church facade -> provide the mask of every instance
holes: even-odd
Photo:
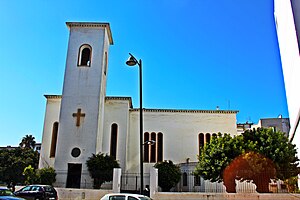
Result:
[[[106,153],[116,158],[120,164],[123,173],[139,173],[140,166],[139,137],[139,109],[132,106],[132,101],[130,97],[106,96],[106,85],[108,69],[109,46],[113,44],[112,34],[108,23],[66,22],[70,32],[68,45],[63,90],[62,95],[46,95],[46,109],[40,156],[39,168],[48,167],[54,167],[57,173],[55,185],[59,187],[78,188],[91,188],[93,181],[89,175],[86,165],[86,160],[94,154],[100,153]],[[237,135],[236,120],[237,111],[231,110],[197,110],[163,109],[143,109],[144,126],[143,131],[143,141],[146,142],[151,140],[155,141],[154,145],[143,145],[144,170],[146,174],[155,163],[166,160],[171,160],[176,164],[184,167],[184,163],[196,163],[199,152],[199,147],[210,141],[211,137],[218,133],[229,133],[233,135]],[[145,185],[149,184],[146,179]]]

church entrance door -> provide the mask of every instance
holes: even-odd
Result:
[[[68,163],[68,170],[67,179],[66,188],[80,188],[81,176],[82,164],[74,164]]]

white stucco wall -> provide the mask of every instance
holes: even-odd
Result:
[[[67,23],[70,30],[69,44],[68,47],[65,73],[61,106],[59,121],[59,131],[57,143],[57,154],[54,165],[56,170],[60,174],[57,178],[57,183],[62,186],[65,185],[69,163],[76,164],[81,164],[82,168],[81,183],[84,186],[86,181],[90,182],[90,177],[85,162],[94,153],[96,153],[97,141],[97,136],[102,135],[103,127],[103,114],[105,91],[101,88],[105,80],[103,75],[104,71],[103,65],[104,61],[104,52],[108,50],[108,40],[107,33],[108,25],[99,23]],[[80,47],[85,44],[91,45],[91,60],[89,66],[78,66],[79,51]],[[76,126],[76,118],[72,115],[80,108],[85,117],[80,117],[80,125]],[[80,148],[80,155],[77,157],[72,156],[71,153],[74,148]]]
[[[97,138],[96,143],[96,152],[102,152],[102,142],[104,131],[104,124],[105,108],[104,110],[105,104],[106,90],[108,71],[108,64],[109,50],[110,42],[107,30],[105,28],[105,33],[104,37],[102,57],[103,57],[102,62],[102,75],[101,80],[102,80],[101,84],[100,93],[99,105],[98,122]]]
[[[300,1],[298,0],[291,0],[292,9],[293,11],[295,24],[296,28],[296,32],[298,40],[298,43],[300,43]],[[298,44],[299,48],[300,50],[300,44]]]
[[[291,128],[290,137],[293,137],[293,133],[297,124],[297,118],[299,114],[300,108],[300,94],[299,90],[300,82],[300,60],[299,51],[294,18],[291,6],[290,0],[274,0],[275,15],[276,25],[280,51],[283,72],[286,92],[289,114]],[[293,142],[295,142],[299,150],[300,148],[300,130],[296,130],[296,133]],[[300,6],[298,2],[296,5]],[[298,156],[300,153],[298,150]],[[300,21],[300,19],[295,21]],[[297,25],[300,26],[300,24]]]
[[[127,138],[128,131],[129,127],[129,110],[131,103],[131,102],[130,98],[114,97],[112,98],[106,98],[105,109],[105,114],[104,131],[103,138],[101,142],[102,147],[104,153],[106,153],[110,154],[111,134],[111,127],[114,123],[118,125],[117,136],[117,151],[116,160],[118,160],[122,169],[125,169],[126,161],[126,152],[128,148],[130,148],[127,144],[128,140],[132,140],[129,138]]]
[[[163,160],[172,160],[175,164],[187,162],[186,161],[188,157],[191,162],[197,162],[197,155],[199,154],[198,145],[198,135],[201,133],[209,133],[211,134],[220,132],[223,133],[229,133],[233,135],[237,135],[236,122],[236,112],[210,111],[184,111],[176,110],[172,111],[164,110],[144,110],[144,132],[152,133],[153,132],[157,133],[161,132],[163,135]],[[139,110],[131,110],[130,115],[130,128],[128,134],[128,141],[127,160],[126,171],[139,172]],[[150,167],[155,163],[145,163],[145,173],[149,172]]]
[[[198,148],[198,137],[199,133],[229,133],[233,135],[237,135],[236,122],[236,111],[206,111],[156,110],[144,110],[144,132],[159,132],[163,133],[163,160],[171,160],[176,164],[186,162],[187,157],[192,162],[197,162]],[[111,130],[111,126],[114,122],[118,125],[117,150],[117,159],[121,166],[123,172],[130,172],[139,173],[140,168],[139,159],[139,109],[131,109],[131,98],[127,97],[106,97],[105,104],[103,137],[100,145],[103,153],[110,153]],[[53,157],[50,161],[49,154],[53,123],[58,120],[61,98],[50,98],[47,102],[41,156],[48,158],[47,162],[50,162],[53,166]],[[63,184],[62,180],[66,180],[66,174],[62,173],[59,169],[57,185]],[[144,163],[144,168],[145,174],[149,172],[154,163]],[[89,185],[91,180],[86,172],[82,179]],[[56,154],[61,157],[60,150]],[[83,165],[86,162],[82,161]]]
[[[54,158],[50,158],[50,150],[52,139],[53,124],[59,120],[59,115],[61,100],[61,96],[53,95],[45,95],[47,99],[46,104],[46,110],[45,115],[43,132],[42,139],[42,143],[41,147],[39,164],[39,168],[48,167],[54,167]]]

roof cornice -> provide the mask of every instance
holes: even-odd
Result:
[[[143,112],[155,112],[174,113],[206,113],[223,114],[236,114],[240,111],[236,110],[196,110],[178,109],[145,109],[144,107]],[[114,100],[129,101],[130,111],[138,111],[141,109],[137,108],[133,108],[132,103],[132,98],[130,97],[112,96],[109,96],[105,97],[106,102],[107,101],[110,100]],[[48,99],[61,99],[62,97],[62,95],[43,95]]]
[[[71,27],[103,27],[107,29],[107,31],[109,39],[110,44],[113,45],[113,40],[111,31],[110,26],[110,24],[105,22],[100,22],[102,23],[98,22],[66,22],[66,24],[70,30]]]
[[[207,113],[224,114],[236,114],[240,111],[234,110],[192,110],[176,109],[143,109],[143,112],[160,112],[181,113]],[[134,109],[130,109],[130,111],[138,111],[141,109],[135,108]]]
[[[61,99],[62,97],[62,95],[45,95],[43,96],[47,99]]]
[[[116,100],[129,101],[129,104],[130,108],[133,108],[132,103],[132,98],[130,97],[124,97],[118,96],[120,97],[114,96],[108,96],[104,98],[106,99],[104,100]]]

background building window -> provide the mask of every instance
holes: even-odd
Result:
[[[201,179],[199,175],[194,175],[194,186],[200,186],[201,184]]]
[[[182,175],[183,177],[182,176],[183,180],[183,186],[187,186],[188,185],[188,181],[187,174],[185,171]]]

